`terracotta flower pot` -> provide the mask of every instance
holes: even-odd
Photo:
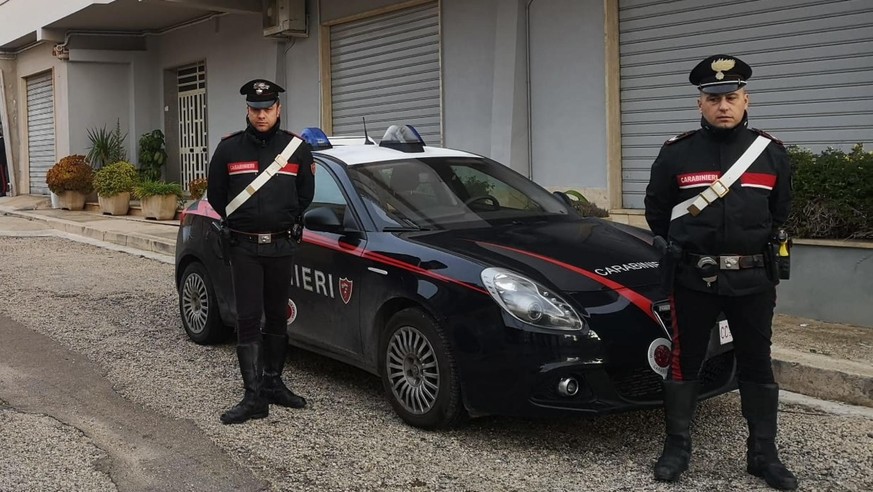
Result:
[[[174,219],[178,205],[178,198],[173,194],[168,195],[161,195],[145,197],[141,200],[142,211],[145,218],[150,218],[158,220],[169,220]]]
[[[125,215],[128,213],[130,204],[130,192],[123,192],[110,196],[104,196],[97,194],[98,202],[102,213],[110,215]]]
[[[83,209],[85,204],[86,196],[85,194],[77,191],[65,191],[58,194],[59,208],[74,211]]]

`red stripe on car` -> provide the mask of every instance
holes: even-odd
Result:
[[[378,253],[366,250],[362,248],[337,241],[320,235],[307,230],[304,230],[303,241],[313,244],[356,256],[361,256],[375,262],[399,268],[424,276],[445,282],[462,286],[474,291],[489,295],[486,290],[478,286],[422,268],[418,266]]]

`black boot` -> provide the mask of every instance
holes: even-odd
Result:
[[[742,414],[747,419],[749,428],[749,437],[747,441],[747,471],[752,475],[763,478],[770,487],[782,490],[795,490],[798,486],[797,480],[793,473],[786,468],[779,458],[775,442],[777,427],[778,394],[779,388],[777,384],[759,384],[740,381],[739,385],[741,397]]]
[[[303,408],[306,404],[305,399],[295,394],[285,386],[281,378],[285,363],[288,346],[288,335],[263,334],[265,353],[264,378],[264,396],[269,403],[292,408]]]
[[[666,380],[664,384],[664,397],[666,428],[666,437],[663,451],[654,468],[654,476],[656,480],[673,482],[678,480],[681,473],[688,469],[691,453],[690,424],[696,407],[699,386],[697,381],[680,381]]]
[[[260,419],[268,416],[268,404],[262,395],[263,371],[263,363],[261,342],[242,344],[237,345],[237,353],[245,391],[242,401],[221,415],[221,423],[226,424],[242,423],[250,419]]]

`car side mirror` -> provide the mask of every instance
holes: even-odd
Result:
[[[554,191],[553,194],[559,198],[563,203],[571,208],[575,207],[574,206],[572,199],[565,193],[560,191]]]
[[[309,230],[333,233],[339,233],[343,231],[343,227],[341,222],[335,211],[328,207],[316,207],[305,212],[303,218],[304,226]]]

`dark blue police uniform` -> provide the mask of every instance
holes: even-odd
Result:
[[[748,422],[747,472],[763,477],[770,486],[781,489],[796,489],[796,478],[779,460],[775,444],[777,428],[778,386],[774,383],[770,351],[773,315],[779,276],[771,247],[772,237],[788,218],[791,196],[791,168],[783,144],[761,131],[748,128],[747,114],[734,126],[709,122],[704,112],[700,129],[674,137],[665,143],[653,165],[645,199],[646,217],[652,232],[670,242],[664,259],[673,307],[672,361],[664,389],[667,434],[664,450],[655,467],[655,479],[674,482],[689,464],[691,447],[689,427],[698,398],[698,374],[706,352],[711,328],[722,312],[727,319],[734,342],[743,415]],[[702,61],[691,72],[689,81],[700,89],[701,98],[718,98],[718,105],[728,104],[724,98],[741,93],[753,69],[736,57],[717,54]],[[707,204],[698,214],[677,215],[673,208],[695,196],[721,178],[760,135],[771,140],[725,195]]]
[[[277,173],[229,215],[226,208],[234,198],[249,187],[258,175],[264,171],[294,138],[293,134],[280,129],[278,95],[285,90],[271,81],[257,79],[246,83],[240,89],[251,111],[277,111],[275,124],[264,131],[259,130],[248,120],[246,129],[224,138],[218,146],[209,164],[207,199],[223,220],[223,240],[228,242],[237,315],[237,351],[245,392],[243,400],[220,417],[224,424],[237,423],[268,416],[268,403],[295,408],[305,407],[305,400],[288,389],[281,379],[288,348],[287,325],[288,293],[292,272],[292,258],[302,234],[302,214],[312,201],[314,193],[313,158],[308,144],[302,143]],[[263,334],[261,330],[262,313],[265,320]]]

